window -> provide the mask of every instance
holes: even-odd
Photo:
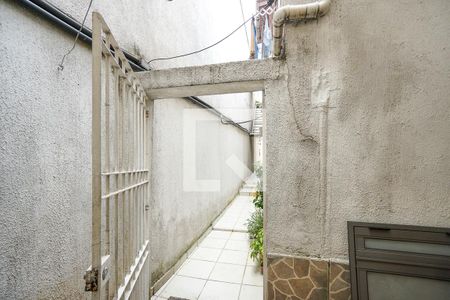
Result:
[[[417,300],[421,299],[446,300],[450,299],[450,228],[437,228],[400,225],[348,222],[349,253],[352,289],[352,299],[367,300],[383,300],[387,299],[398,300]]]

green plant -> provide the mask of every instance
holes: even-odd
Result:
[[[263,210],[261,209],[256,209],[248,220],[247,224],[247,228],[249,233],[250,238],[252,239],[256,238],[257,233],[263,228]]]
[[[264,232],[263,228],[260,228],[255,237],[251,242],[250,247],[250,255],[253,260],[256,261],[262,266],[263,262],[264,250],[263,239],[264,241]]]
[[[253,204],[254,204],[256,208],[263,209],[263,192],[261,190],[257,190],[255,194],[255,196],[253,200]]]
[[[263,169],[262,165],[258,164],[255,164],[254,169],[255,174],[259,180],[262,180],[263,173]]]

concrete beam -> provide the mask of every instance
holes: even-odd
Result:
[[[266,59],[262,60],[251,60],[208,65],[156,70],[136,73],[141,82],[148,96],[152,99],[208,95],[247,92],[262,90],[264,87],[264,81],[277,79],[280,75],[282,61],[271,59]]]

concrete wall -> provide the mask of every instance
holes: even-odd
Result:
[[[450,192],[450,101],[450,60],[450,1],[365,1],[337,0],[332,2],[330,13],[319,20],[287,25],[286,30],[286,87],[270,86],[268,93],[278,88],[283,91],[271,102],[267,100],[267,244],[269,254],[320,257],[326,259],[348,260],[346,224],[348,220],[450,227],[450,206],[448,200]],[[328,99],[328,126],[320,133],[320,104]],[[321,167],[326,166],[324,185],[320,185]],[[320,157],[320,147],[327,143],[326,156]],[[299,4],[307,1],[283,1],[283,4]]]
[[[90,263],[90,225],[91,219],[90,178],[91,48],[80,43],[66,60],[63,73],[56,70],[62,56],[72,45],[73,37],[14,2],[0,0],[0,67],[2,86],[0,90],[0,150],[0,294],[6,299],[79,299],[85,297],[82,275]],[[241,22],[240,6],[232,4],[219,11],[210,3],[219,1],[137,1],[94,1],[93,7],[102,13],[120,44],[129,51],[147,58],[173,51],[183,51],[201,47],[213,37],[222,35],[226,21]],[[208,198],[206,207],[200,205],[196,198],[206,199],[206,195],[182,195],[180,181],[172,181],[179,171],[179,150],[163,143],[181,138],[178,120],[171,118],[192,105],[182,100],[172,100],[155,104],[155,127],[155,149],[171,149],[171,157],[157,151],[153,162],[159,171],[152,201],[162,207],[153,207],[152,215],[159,210],[163,216],[169,216],[175,194],[177,203],[185,205],[181,211],[163,222],[156,217],[154,227],[167,229],[167,233],[174,234],[188,223],[193,222],[183,233],[187,239],[172,241],[172,236],[156,237],[152,244],[152,252],[171,251],[167,259],[171,261],[201,232],[239,186],[239,180],[228,170],[219,169],[225,190]],[[222,151],[237,153],[245,163],[249,163],[250,139],[242,132],[231,126],[222,126],[218,136],[226,138],[227,142],[221,144]],[[226,60],[232,59],[231,54],[243,59],[248,54],[242,31],[236,38],[242,47],[216,49],[199,57],[192,57],[189,61],[206,63],[220,58]],[[80,21],[83,17],[88,1],[50,1]],[[206,132],[203,137],[212,153],[205,151],[205,161],[212,161],[219,157],[213,138],[217,138],[216,132]],[[207,28],[211,36],[198,34]],[[196,212],[189,212],[191,206],[199,208]],[[205,20],[206,10],[212,14]],[[87,23],[91,27],[90,16]],[[168,230],[169,225],[176,229]],[[165,266],[171,263],[161,262]],[[215,25],[220,20],[220,26]]]
[[[252,159],[248,136],[234,126],[221,124],[219,119],[205,110],[199,111],[197,106],[180,99],[168,99],[156,104],[154,113],[165,117],[156,119],[153,143],[153,196],[151,204],[152,210],[151,216],[152,220],[152,264],[153,280],[157,279],[176,262],[179,258],[211,223],[211,222],[235,196],[242,181],[238,175],[225,162],[234,155],[250,168]],[[220,188],[215,191],[195,191],[183,189],[185,167],[192,168],[196,175],[196,180],[220,180]],[[183,139],[187,133],[190,145],[195,148],[195,161],[194,166],[183,165],[184,153]],[[184,122],[197,122],[195,136],[183,131]]]

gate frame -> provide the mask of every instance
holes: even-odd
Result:
[[[92,292],[92,299],[104,299],[106,294],[108,299],[149,298],[150,291],[149,245],[148,218],[147,213],[150,181],[149,154],[150,148],[151,120],[149,116],[152,112],[153,102],[149,100],[139,81],[125,56],[100,13],[93,11],[92,16],[92,126],[92,237],[91,243],[92,263],[85,276],[86,285],[85,290]],[[118,91],[121,89],[121,81],[125,82],[122,87],[128,92],[122,92],[123,99],[117,94],[117,104],[126,107],[124,102],[131,99],[132,109],[120,111],[133,116],[134,120],[129,119],[130,125],[134,121],[133,154],[127,153],[135,161],[127,167],[117,167],[118,150],[115,157],[116,161],[116,170],[110,170],[109,161],[110,142],[109,137],[109,107],[110,71],[113,67]],[[118,225],[118,202],[120,194],[124,203],[129,200],[128,207],[129,211],[127,220],[122,219],[123,224],[127,223],[131,232],[127,231],[127,238],[122,232],[124,239],[120,248],[118,245],[119,230],[114,231],[114,240],[111,242],[110,233],[111,220],[110,201],[116,200],[114,225]],[[102,152],[103,140],[102,135],[103,125],[106,129],[105,144],[107,158],[105,165],[108,170],[102,173]],[[115,253],[122,248],[122,263],[129,269],[123,270],[111,253],[112,248]],[[119,144],[125,141],[123,132],[114,131],[115,135],[115,142]],[[105,74],[105,86],[102,83],[102,71],[103,57],[106,57],[107,67]],[[109,187],[111,176],[115,176],[116,191],[110,192]],[[105,196],[102,187],[102,179],[105,175],[109,179],[105,184]],[[103,124],[102,115],[103,107],[108,111]],[[102,91],[105,88],[105,101],[102,100]],[[103,200],[109,204],[102,209]],[[105,228],[102,228],[102,221],[105,217]],[[110,282],[111,275],[114,271],[113,282]],[[138,220],[131,220],[132,215]],[[106,239],[101,239],[104,233]],[[102,251],[107,253],[102,256]],[[126,193],[129,193],[126,201]],[[138,294],[134,297],[136,290]],[[129,224],[133,223],[134,227]]]

